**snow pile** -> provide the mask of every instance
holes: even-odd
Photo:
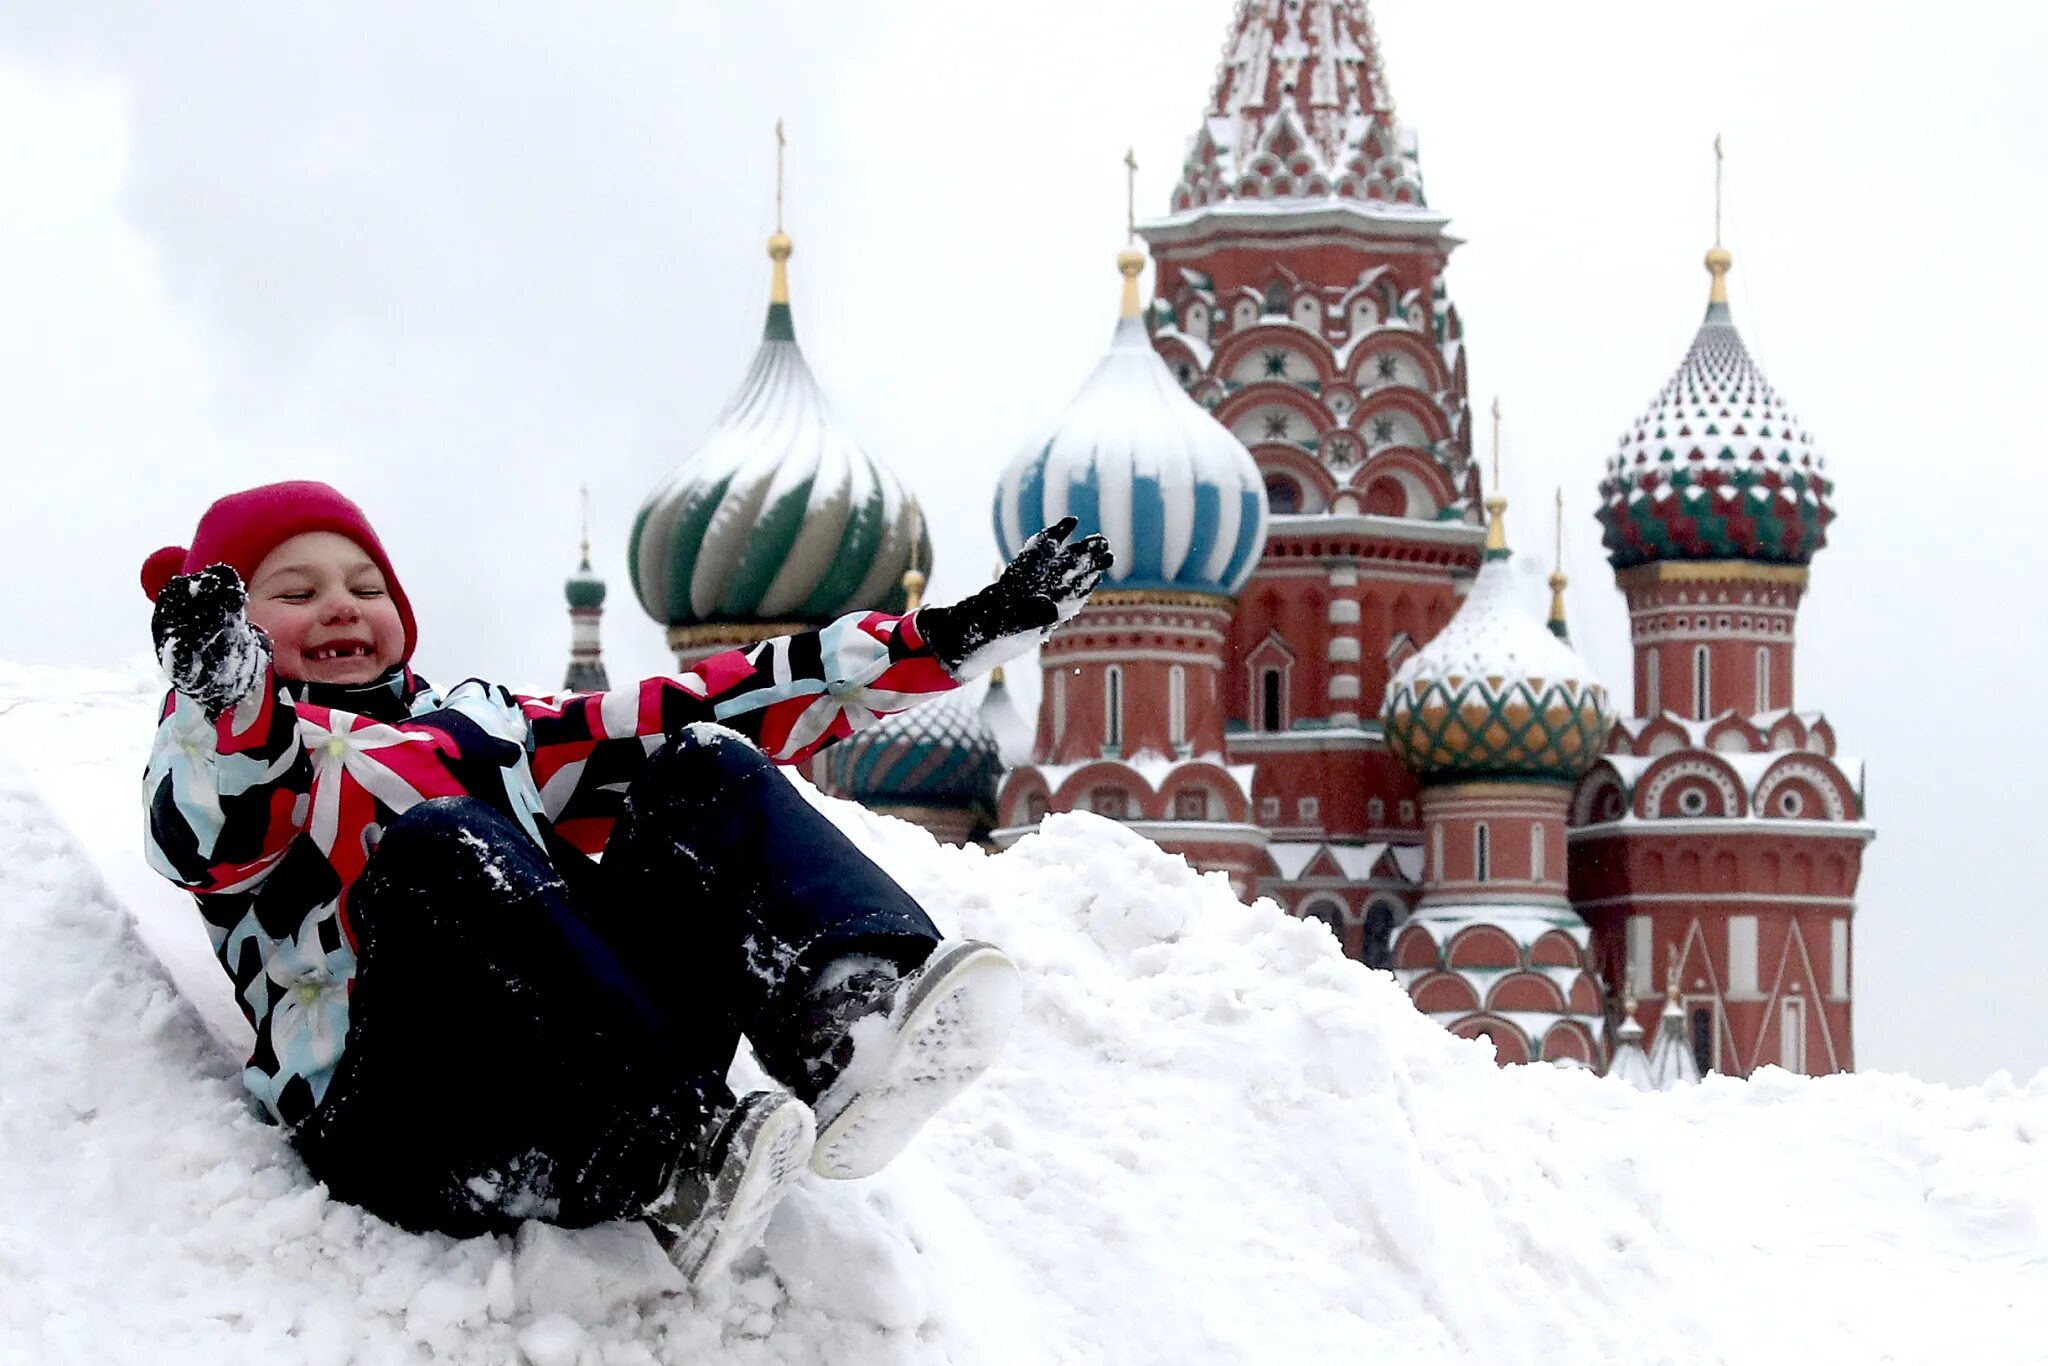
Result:
[[[2048,1269],[2048,1077],[1958,1091],[1882,1075],[1810,1080],[1775,1073],[1659,1096],[1546,1067],[1497,1072],[1481,1046],[1452,1039],[1417,1015],[1390,979],[1344,960],[1322,926],[1251,907],[1109,821],[1069,815],[998,857],[938,847],[916,829],[817,798],[949,927],[1004,942],[1027,974],[1027,1017],[1006,1060],[879,1178],[800,1188],[730,1280],[689,1296],[636,1227],[465,1241],[407,1235],[324,1197],[275,1132],[247,1118],[231,1064],[125,928],[177,902],[130,898],[136,787],[153,704],[145,678],[0,670],[0,858],[0,1360],[201,1362],[869,1363],[1674,1362],[2039,1360]]]

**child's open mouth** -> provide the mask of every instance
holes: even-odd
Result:
[[[321,662],[369,657],[372,648],[367,645],[348,644],[322,647],[306,652],[306,658],[313,662]]]

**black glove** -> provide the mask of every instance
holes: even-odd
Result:
[[[269,640],[247,622],[247,592],[234,568],[217,563],[192,574],[172,577],[158,596],[151,624],[158,659],[175,690],[198,701],[209,718],[216,718],[258,687],[270,656]]]
[[[940,662],[957,678],[970,678],[1024,652],[1044,638],[1054,627],[1076,615],[1114,561],[1105,537],[1093,534],[1070,546],[1065,542],[1078,523],[1070,516],[1030,537],[995,582],[951,607],[927,607],[920,611],[917,625]]]

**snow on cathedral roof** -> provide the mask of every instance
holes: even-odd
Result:
[[[906,604],[903,576],[913,565],[930,573],[930,545],[917,502],[895,475],[865,453],[837,421],[795,338],[783,267],[788,239],[778,236],[770,249],[776,256],[776,284],[761,345],[743,382],[712,434],[651,493],[634,522],[628,556],[633,585],[650,616],[671,627],[710,622],[823,623],[855,610],[902,611]]]
[[[1459,612],[1427,646],[1404,662],[1388,685],[1382,713],[1391,750],[1426,783],[1493,777],[1518,777],[1570,782],[1597,761],[1613,718],[1608,696],[1583,659],[1518,600],[1509,557],[1499,552],[1490,554]]]
[[[1120,321],[1111,347],[1047,435],[1034,440],[1010,464],[999,482],[994,510],[997,541],[1005,557],[1013,557],[1030,534],[1070,513],[1080,521],[1076,536],[1099,532],[1107,537],[1117,559],[1102,587],[1117,590],[1161,590],[1233,596],[1250,576],[1266,541],[1267,507],[1263,478],[1245,446],[1188,396],[1153,348],[1141,319],[1131,314]]]
[[[1661,560],[1748,560],[1804,566],[1825,542],[1834,485],[1809,433],[1769,383],[1746,349],[1725,299],[1725,276],[1732,259],[1718,247],[1707,258],[1714,281],[1712,302],[1684,360],[1647,411],[1623,433],[1601,486],[1600,518],[1611,562],[1618,569]]]
[[[1209,109],[1191,144],[1171,205],[1175,214],[1232,201],[1346,200],[1395,214],[1427,211],[1414,136],[1395,121],[1365,0],[1241,0],[1226,43]]]

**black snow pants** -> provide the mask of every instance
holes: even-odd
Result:
[[[743,1033],[771,1072],[790,1069],[790,1012],[822,967],[845,953],[873,954],[910,968],[928,956],[939,935],[916,901],[818,813],[751,743],[716,733],[679,736],[648,760],[597,863],[562,845],[550,856],[501,811],[473,797],[435,799],[412,808],[389,827],[349,898],[359,955],[345,1052],[321,1104],[293,1136],[302,1158],[333,1195],[405,1227],[465,1235],[508,1231],[528,1217],[573,1227],[635,1215],[661,1193],[676,1160],[713,1107],[730,1099],[723,1080]]]

